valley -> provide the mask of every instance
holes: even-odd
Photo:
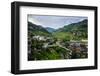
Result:
[[[70,24],[58,29],[55,29],[47,27],[46,28],[41,26],[42,25],[37,25],[30,22],[28,22],[28,59],[29,61],[34,60],[49,60],[66,59],[81,59],[88,58],[88,38],[87,27],[88,29],[87,22],[88,22],[85,18],[85,20],[75,23]]]

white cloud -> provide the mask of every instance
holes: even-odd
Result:
[[[57,29],[69,24],[74,23],[81,21],[85,19],[87,19],[87,17],[83,17],[73,16],[60,16],[46,15],[37,15],[29,14],[28,17],[28,21],[29,21],[35,24],[40,25],[44,27],[50,27],[56,29]]]
[[[28,16],[28,21],[35,24],[40,25],[42,25],[39,21],[34,18],[33,18],[30,16]]]

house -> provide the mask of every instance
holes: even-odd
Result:
[[[46,41],[46,38],[43,36],[42,36],[36,35],[38,36],[33,36],[33,39],[41,40]]]

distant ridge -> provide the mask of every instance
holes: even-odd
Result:
[[[76,23],[68,24],[70,25],[65,25],[65,26],[61,28],[56,30],[57,33],[58,31],[61,32],[70,32],[76,30],[80,30],[87,31],[87,26],[88,28],[87,23],[88,25],[88,20],[86,19],[84,20]]]
[[[51,33],[55,31],[56,31],[56,29],[48,27],[44,28],[49,32]]]

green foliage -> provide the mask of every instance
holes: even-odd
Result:
[[[64,40],[68,41],[72,39],[73,35],[71,33],[67,32],[56,32],[52,34],[54,35],[53,36],[58,39],[63,40]]]
[[[88,26],[88,20],[87,19],[76,23],[71,23],[73,24],[66,25],[62,28],[61,28],[56,31],[65,32],[70,32],[75,30],[79,30],[85,32],[83,31],[87,32],[87,27],[88,29],[87,24]]]
[[[76,40],[87,39],[88,36],[86,35],[88,35],[87,30],[88,30],[88,26],[86,25],[88,25],[88,21],[87,20],[83,20],[83,21],[76,23],[71,23],[73,24],[66,25],[62,28],[59,29],[55,32],[54,33],[55,37],[62,39],[68,38],[66,39],[71,40],[73,40],[71,39]]]
[[[41,26],[39,26],[30,22],[28,22],[28,34],[32,33],[30,34],[34,35],[47,36],[51,36],[51,35],[46,29]]]

